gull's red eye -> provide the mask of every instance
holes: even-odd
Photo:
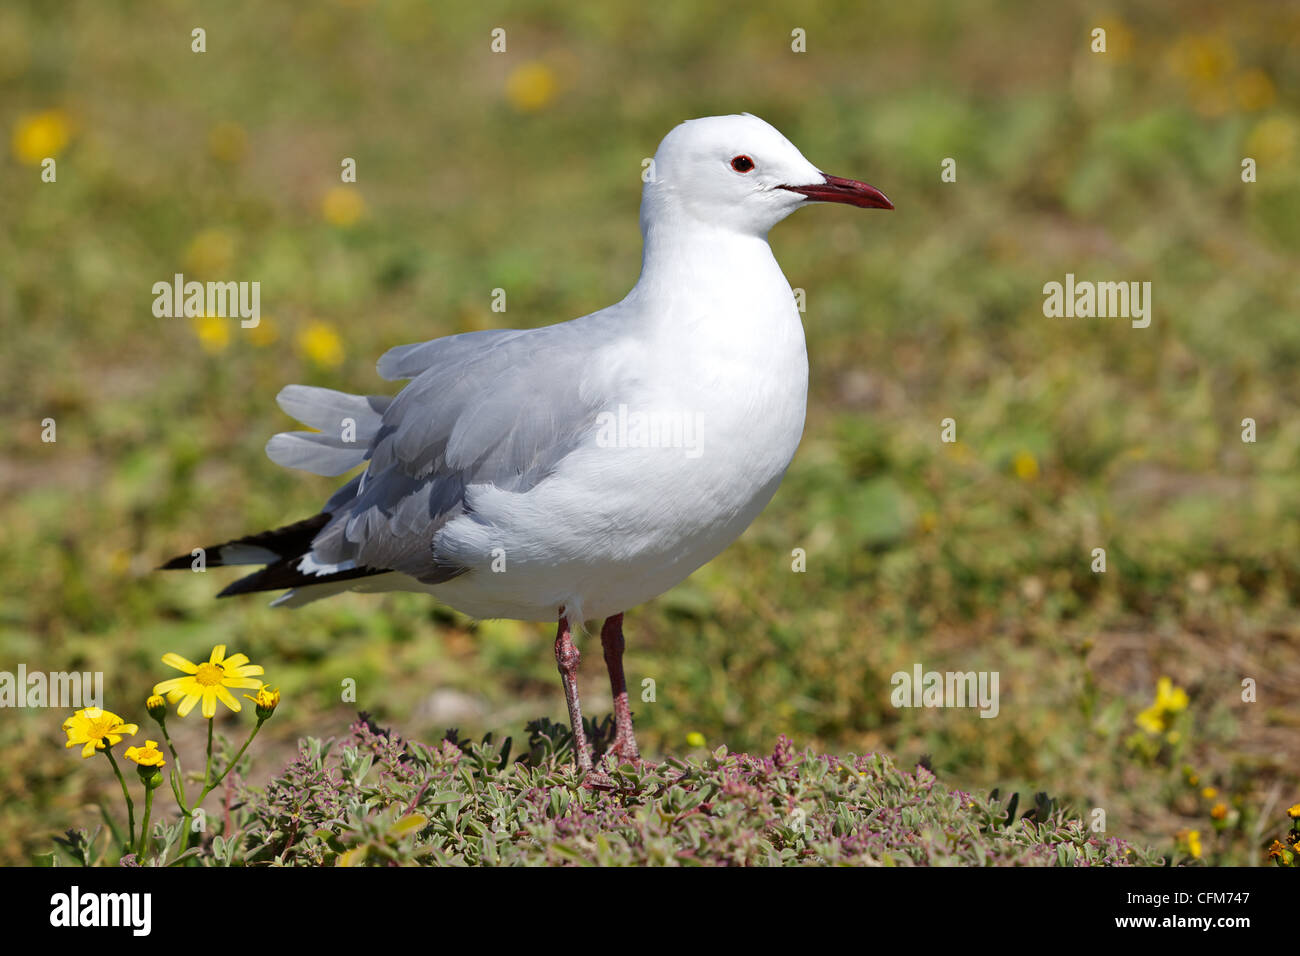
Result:
[[[733,158],[730,165],[736,171],[740,173],[746,173],[754,169],[754,163],[751,158],[745,155],[740,155]]]

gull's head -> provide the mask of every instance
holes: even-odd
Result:
[[[750,114],[698,118],[678,125],[662,140],[654,158],[652,173],[644,188],[641,217],[643,231],[662,219],[694,220],[727,230],[761,236],[796,209],[811,202],[838,202],[865,208],[893,209],[892,204],[880,191],[864,183],[825,174],[806,159],[796,147],[771,125]]]

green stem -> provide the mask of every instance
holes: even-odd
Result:
[[[259,719],[248,737],[228,766],[215,779],[211,779],[212,765],[212,739],[214,719],[209,719],[207,758],[204,777],[204,788],[193,804],[194,809],[199,807],[210,792],[218,786],[238,763],[264,723],[264,719]],[[182,805],[182,809],[185,816],[186,835],[179,852],[184,853],[189,847],[192,834],[192,827],[190,820],[193,812]]]
[[[149,840],[148,833],[155,787],[146,784],[145,807],[137,856],[138,860],[143,862]]]
[[[199,808],[209,791],[208,782],[210,778],[212,766],[213,740],[213,730],[216,718],[208,718],[208,726],[204,780],[203,789],[191,808],[187,808],[182,802],[183,822],[185,829],[184,838],[180,847],[181,855],[189,849],[193,834],[193,809]]]
[[[208,781],[210,777],[212,767],[213,749],[213,730],[215,722],[215,717],[209,718],[208,728],[206,754],[206,761],[204,779],[204,788],[200,797],[196,802],[196,806],[201,803],[203,798],[208,792]]]
[[[228,774],[236,766],[251,743],[259,731],[265,720],[259,719],[257,723],[244,743],[238,752],[227,767],[209,786],[205,791],[204,795],[217,787]]]
[[[188,814],[189,810],[184,791],[183,772],[178,762],[173,767],[169,775],[169,782],[175,799],[183,814]]]
[[[165,722],[160,722],[159,725],[175,764],[179,764],[179,758],[173,743],[168,732]]]
[[[168,776],[169,783],[175,800],[182,813],[182,819],[187,835],[182,847],[182,853],[188,844],[188,834],[191,816],[185,792],[184,779],[184,774],[180,759],[166,726],[165,721],[160,721],[159,725],[161,729],[166,743],[173,758],[173,764]]]
[[[106,746],[104,751],[121,785],[128,811],[129,829],[129,837],[127,845],[128,850],[135,842],[134,817],[134,806],[126,783],[116,761],[111,752],[111,748]]]

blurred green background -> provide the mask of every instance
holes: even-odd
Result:
[[[1105,809],[1109,833],[1214,862],[1260,863],[1300,792],[1300,499],[1300,287],[1300,7],[1275,3],[856,3],[436,5],[420,2],[50,4],[18,0],[0,9],[0,335],[0,669],[103,670],[107,707],[150,731],[142,704],[168,650],[199,659],[221,642],[261,663],[285,700],[254,752],[262,779],[281,765],[300,734],[342,734],[354,706],[340,701],[340,680],[356,679],[359,706],[412,737],[520,733],[528,718],[565,713],[546,625],[469,621],[419,595],[344,596],[294,612],[269,610],[264,599],[212,600],[236,572],[153,574],[167,556],[312,514],[338,482],[276,468],[262,454],[267,437],[291,424],[272,400],[286,382],[385,392],[372,363],[387,347],[478,328],[547,325],[621,299],[638,275],[640,163],[680,120],[748,110],[775,124],[819,167],[878,185],[898,206],[889,214],[821,206],[774,229],[772,245],[792,285],[805,289],[812,386],[804,442],[775,501],[738,543],[676,590],[627,617],[629,682],[655,679],[658,700],[634,705],[643,750],[658,756],[707,745],[769,750],[778,734],[838,753],[881,749],[931,765],[953,787],[1046,790],[1084,811]],[[0,710],[0,862],[23,862],[62,828],[94,820],[93,802],[116,786],[105,763],[63,749],[62,710]],[[263,323],[153,318],[151,285],[179,272],[188,278],[261,281]],[[1070,272],[1082,279],[1152,281],[1154,322],[1044,318],[1042,286]],[[1001,711],[892,709],[889,675],[919,662],[928,670],[998,670]],[[582,687],[589,713],[610,708],[601,658],[588,637]],[[1161,675],[1186,692],[1188,705],[1150,712]],[[342,158],[357,159],[358,183],[340,184]],[[40,181],[42,157],[57,158],[57,183]],[[938,441],[946,417],[957,420],[958,444]],[[1107,549],[1107,573],[1091,572],[1092,548]],[[489,310],[496,287],[508,290],[508,313]],[[1258,443],[1241,442],[1244,417],[1258,422]],[[1095,27],[1107,30],[1107,53],[1089,51]],[[1258,162],[1258,183],[1241,182],[1245,156]],[[940,182],[943,158],[957,160],[957,182]],[[192,28],[206,29],[206,53],[191,53]],[[806,573],[791,573],[792,549],[808,552]],[[1257,702],[1241,701],[1241,679],[1257,681]],[[490,52],[495,27],[506,29],[507,52]],[[41,442],[44,418],[57,420],[57,442]],[[807,53],[791,52],[793,29],[806,30]]]

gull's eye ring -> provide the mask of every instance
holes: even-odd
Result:
[[[738,155],[732,159],[730,165],[737,173],[747,173],[753,170],[755,165],[752,159],[746,155]]]

